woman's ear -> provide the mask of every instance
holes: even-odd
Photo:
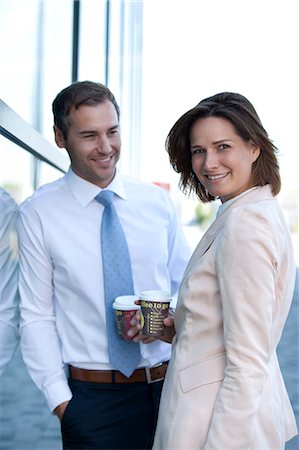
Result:
[[[257,160],[260,155],[261,151],[260,147],[252,141],[250,141],[250,145],[252,153],[252,163],[253,163]]]
[[[53,126],[54,133],[56,145],[60,148],[65,148],[65,140],[63,134],[59,128],[57,126]]]

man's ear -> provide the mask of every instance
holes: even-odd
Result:
[[[54,132],[55,140],[56,143],[59,148],[65,148],[65,140],[63,134],[59,128],[58,127],[54,125],[53,128]]]

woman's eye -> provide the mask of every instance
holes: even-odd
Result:
[[[205,152],[206,151],[202,148],[195,148],[197,149],[192,149],[192,155],[199,154],[201,154]]]
[[[229,146],[228,144],[221,144],[220,146],[219,144],[219,148],[218,146],[219,150],[224,150],[230,147]]]

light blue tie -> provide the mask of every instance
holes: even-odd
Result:
[[[129,377],[138,365],[141,357],[139,344],[122,339],[117,332],[116,322],[112,305],[113,301],[117,296],[134,294],[132,274],[130,257],[124,232],[114,205],[113,204],[114,192],[107,190],[103,190],[94,198],[105,207],[103,212],[101,228],[101,244],[103,265],[104,285],[107,331],[110,361],[113,367]]]

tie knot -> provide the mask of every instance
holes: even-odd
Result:
[[[114,192],[113,192],[109,190],[103,190],[94,198],[100,203],[104,206],[104,207],[109,206],[112,204],[114,196]]]

